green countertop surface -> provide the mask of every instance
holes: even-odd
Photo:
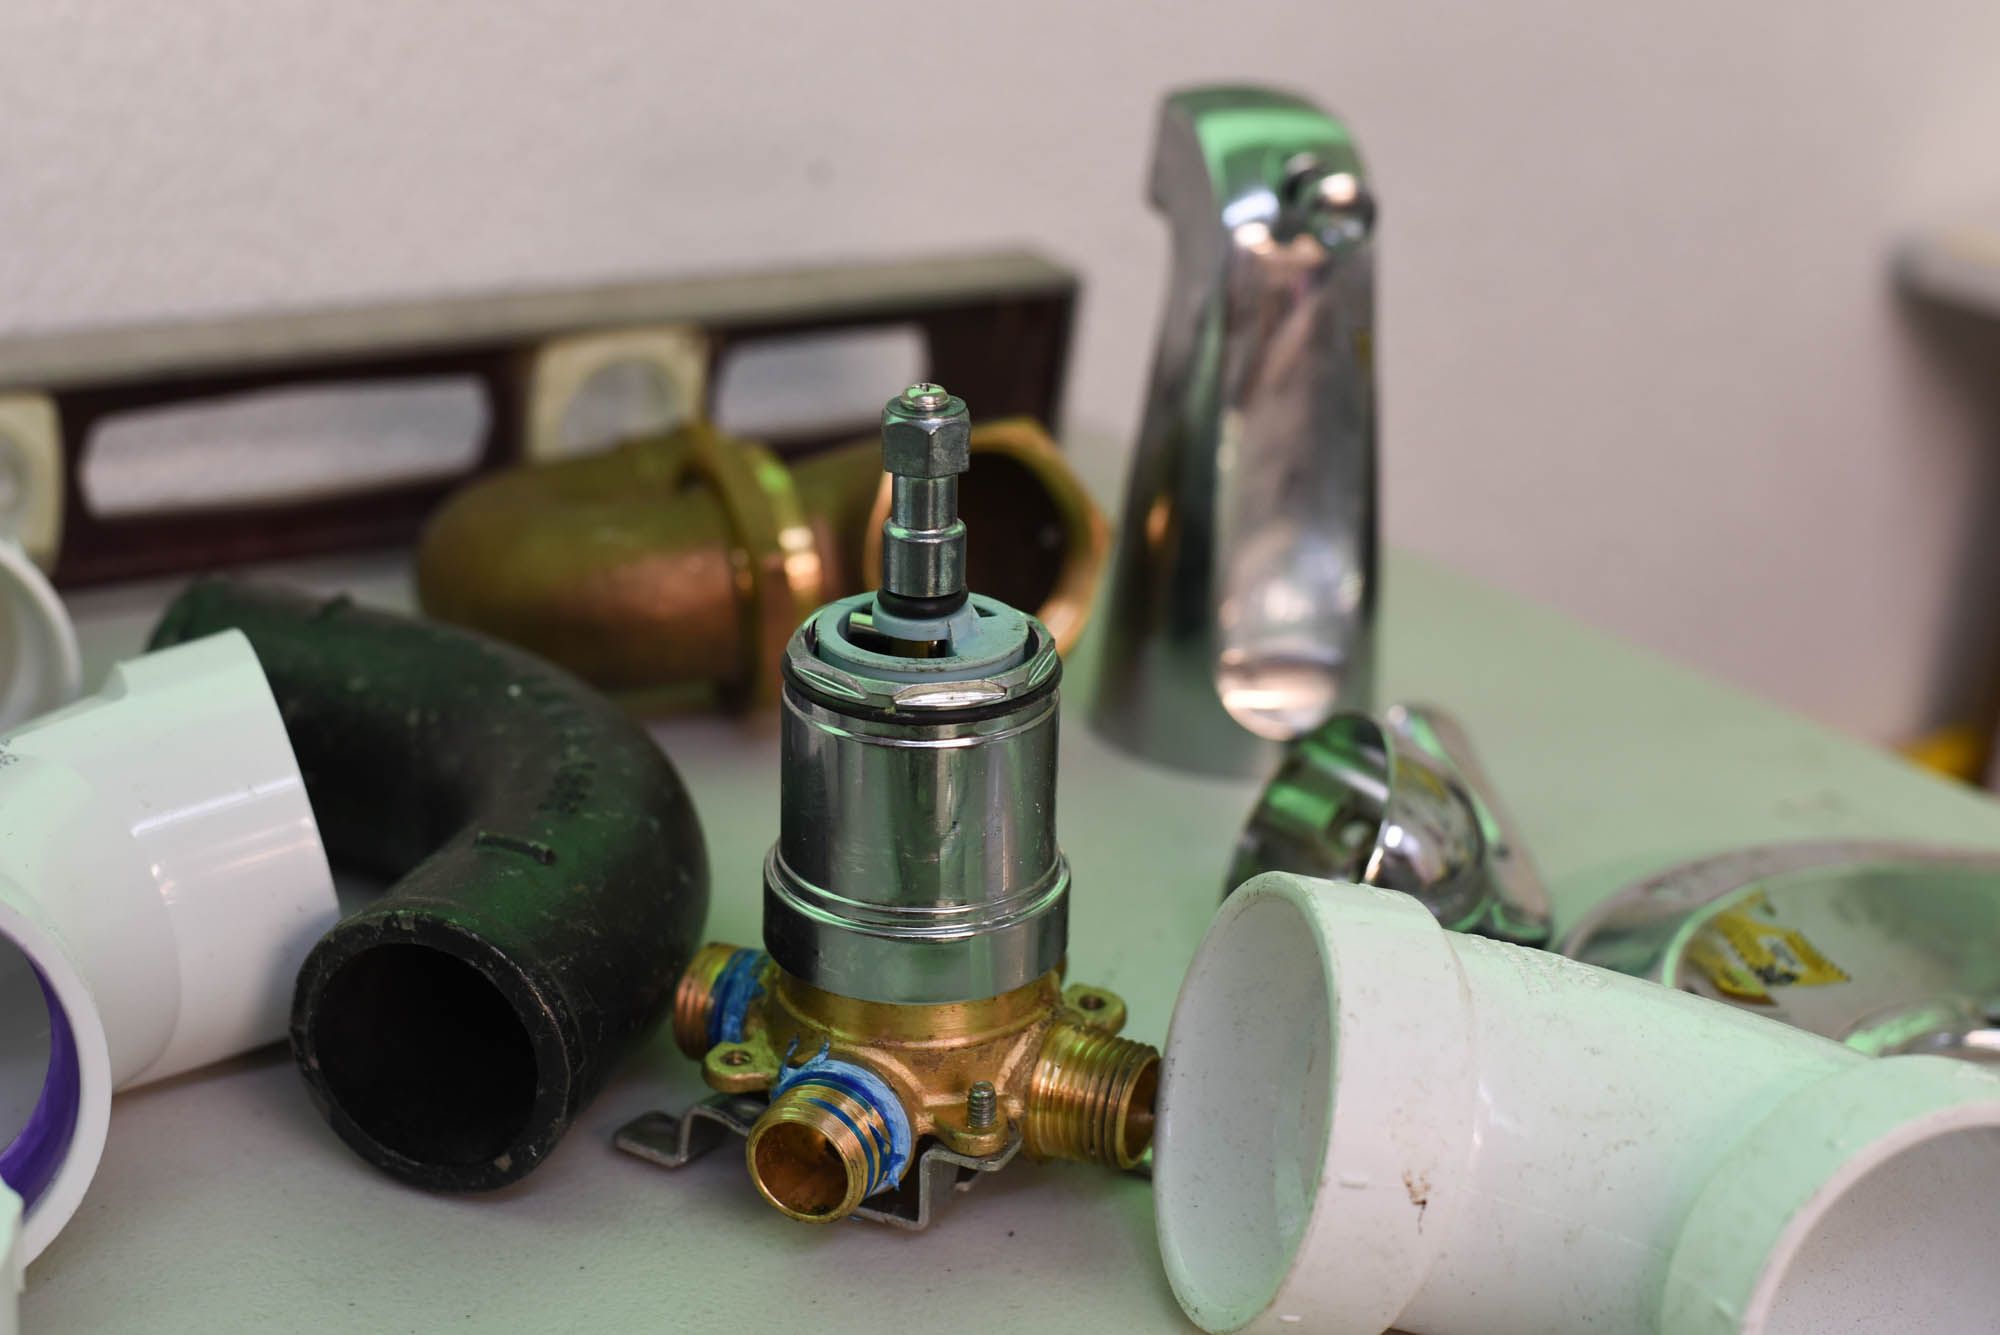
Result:
[[[664,1032],[584,1114],[560,1149],[529,1179],[493,1196],[435,1197],[394,1183],[352,1156],[315,1114],[280,1048],[119,1097],[101,1170],[75,1221],[28,1273],[25,1331],[686,1331],[1116,1331],[1189,1329],[1169,1291],[1155,1248],[1148,1184],[1083,1166],[1018,1164],[948,1203],[931,1232],[913,1235],[855,1223],[817,1229],[788,1222],[760,1203],[728,1149],[672,1175],[615,1152],[609,1141],[621,1122],[652,1107],[677,1111],[706,1092]],[[1791,837],[1893,837],[2000,848],[2000,804],[1600,634],[1409,555],[1391,554],[1384,581],[1384,699],[1445,704],[1462,717],[1553,890],[1560,929],[1623,884],[1691,857]],[[1073,690],[1064,734],[1058,828],[1075,871],[1069,976],[1113,988],[1129,1001],[1131,1035],[1161,1041],[1180,976],[1217,904],[1229,849],[1257,785],[1192,778],[1132,761],[1087,730]],[[757,942],[760,862],[775,832],[779,781],[775,720],[687,716],[655,729],[695,793],[716,873],[711,938]],[[136,651],[172,584],[82,594],[74,600],[93,680],[113,658]],[[286,566],[292,581],[406,608],[411,600],[402,562],[382,559]]]

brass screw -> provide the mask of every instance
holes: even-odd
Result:
[[[970,1130],[983,1131],[991,1129],[996,1124],[998,1112],[997,1093],[992,1081],[980,1080],[971,1085],[967,1095],[967,1125]]]

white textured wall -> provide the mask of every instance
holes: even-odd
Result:
[[[0,18],[0,328],[5,331],[519,284],[1030,240],[1079,264],[1089,285],[1070,403],[1071,426],[1123,438],[1136,418],[1165,261],[1164,235],[1141,203],[1142,163],[1160,89],[1215,78],[1273,81],[1313,94],[1357,125],[1383,200],[1387,533],[1851,729],[1887,739],[1924,721],[1974,507],[1987,499],[1980,427],[1905,328],[1884,282],[1884,247],[1900,228],[1986,201],[2000,176],[2000,7],[1987,0],[1865,4],[1840,0],[1280,4],[888,3],[714,4],[208,0],[10,0]]]

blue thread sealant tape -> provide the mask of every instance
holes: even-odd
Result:
[[[784,1068],[772,1092],[773,1098],[803,1083],[820,1083],[868,1105],[878,1116],[889,1134],[887,1144],[870,1128],[857,1126],[839,1109],[821,1101],[818,1105],[842,1119],[863,1142],[873,1144],[880,1167],[867,1195],[899,1185],[910,1162],[913,1140],[909,1122],[900,1100],[884,1080],[860,1065],[831,1058],[825,1045],[820,1052],[801,1066]]]
[[[710,1048],[722,1043],[735,1043],[743,1041],[749,1006],[765,991],[761,974],[769,957],[763,952],[743,947],[734,952],[718,974],[711,990],[712,1003],[709,1014],[707,1038]]]

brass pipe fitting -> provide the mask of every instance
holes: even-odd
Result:
[[[894,1133],[886,1110],[863,1092],[835,1080],[808,1077],[791,1084],[774,1099],[752,1129],[746,1144],[746,1159],[755,1188],[775,1209],[800,1222],[819,1223],[842,1219],[892,1179]]]
[[[1025,1141],[1030,1153],[1041,1158],[1060,1158],[1099,1163],[1121,1170],[1136,1168],[1151,1143],[1160,1054],[1152,1047],[1076,1023],[1059,1021],[1050,1027],[1032,1075],[1026,1105]]]
[[[709,1028],[717,1012],[717,993],[721,976],[732,963],[742,964],[742,957],[757,954],[721,943],[708,943],[698,950],[677,984],[672,1011],[672,1030],[678,1047],[684,1055],[699,1061],[718,1040]]]
[[[876,442],[862,442],[792,463],[700,422],[659,437],[630,441],[600,454],[517,468],[476,480],[450,497],[429,520],[418,548],[417,589],[425,613],[520,644],[647,711],[682,704],[693,688],[712,688],[727,706],[745,706],[774,700],[786,641],[820,602],[877,587],[890,487]],[[978,483],[961,498],[970,536],[969,562],[985,588],[1015,606],[1034,610],[1066,653],[1086,626],[1108,537],[1104,519],[1053,440],[1031,420],[1009,419],[974,428],[970,448]]]
[[[1074,1160],[1129,1171],[1150,1147],[1159,1058],[1156,1048],[1116,1036],[1125,1019],[1122,1000],[1100,988],[1063,984],[1056,971],[1001,996],[969,1002],[901,1006],[837,996],[792,977],[763,954],[716,942],[702,948],[680,982],[675,1003],[675,1037],[718,1035],[718,1042],[699,1051],[683,1040],[682,1050],[701,1059],[706,1083],[728,1095],[780,1090],[751,1130],[747,1161],[758,1191],[788,1216],[812,1223],[843,1218],[881,1186],[879,1145],[890,1139],[886,1126],[899,1120],[914,1143],[930,1139],[966,1155],[996,1155],[1018,1134],[1023,1152],[1039,1160]],[[822,1064],[864,1072],[880,1085],[872,1104],[849,1089],[830,1099],[811,1071]],[[742,980],[754,973],[756,984],[746,1002]],[[741,1008],[727,1024],[719,1019],[731,1007]]]

